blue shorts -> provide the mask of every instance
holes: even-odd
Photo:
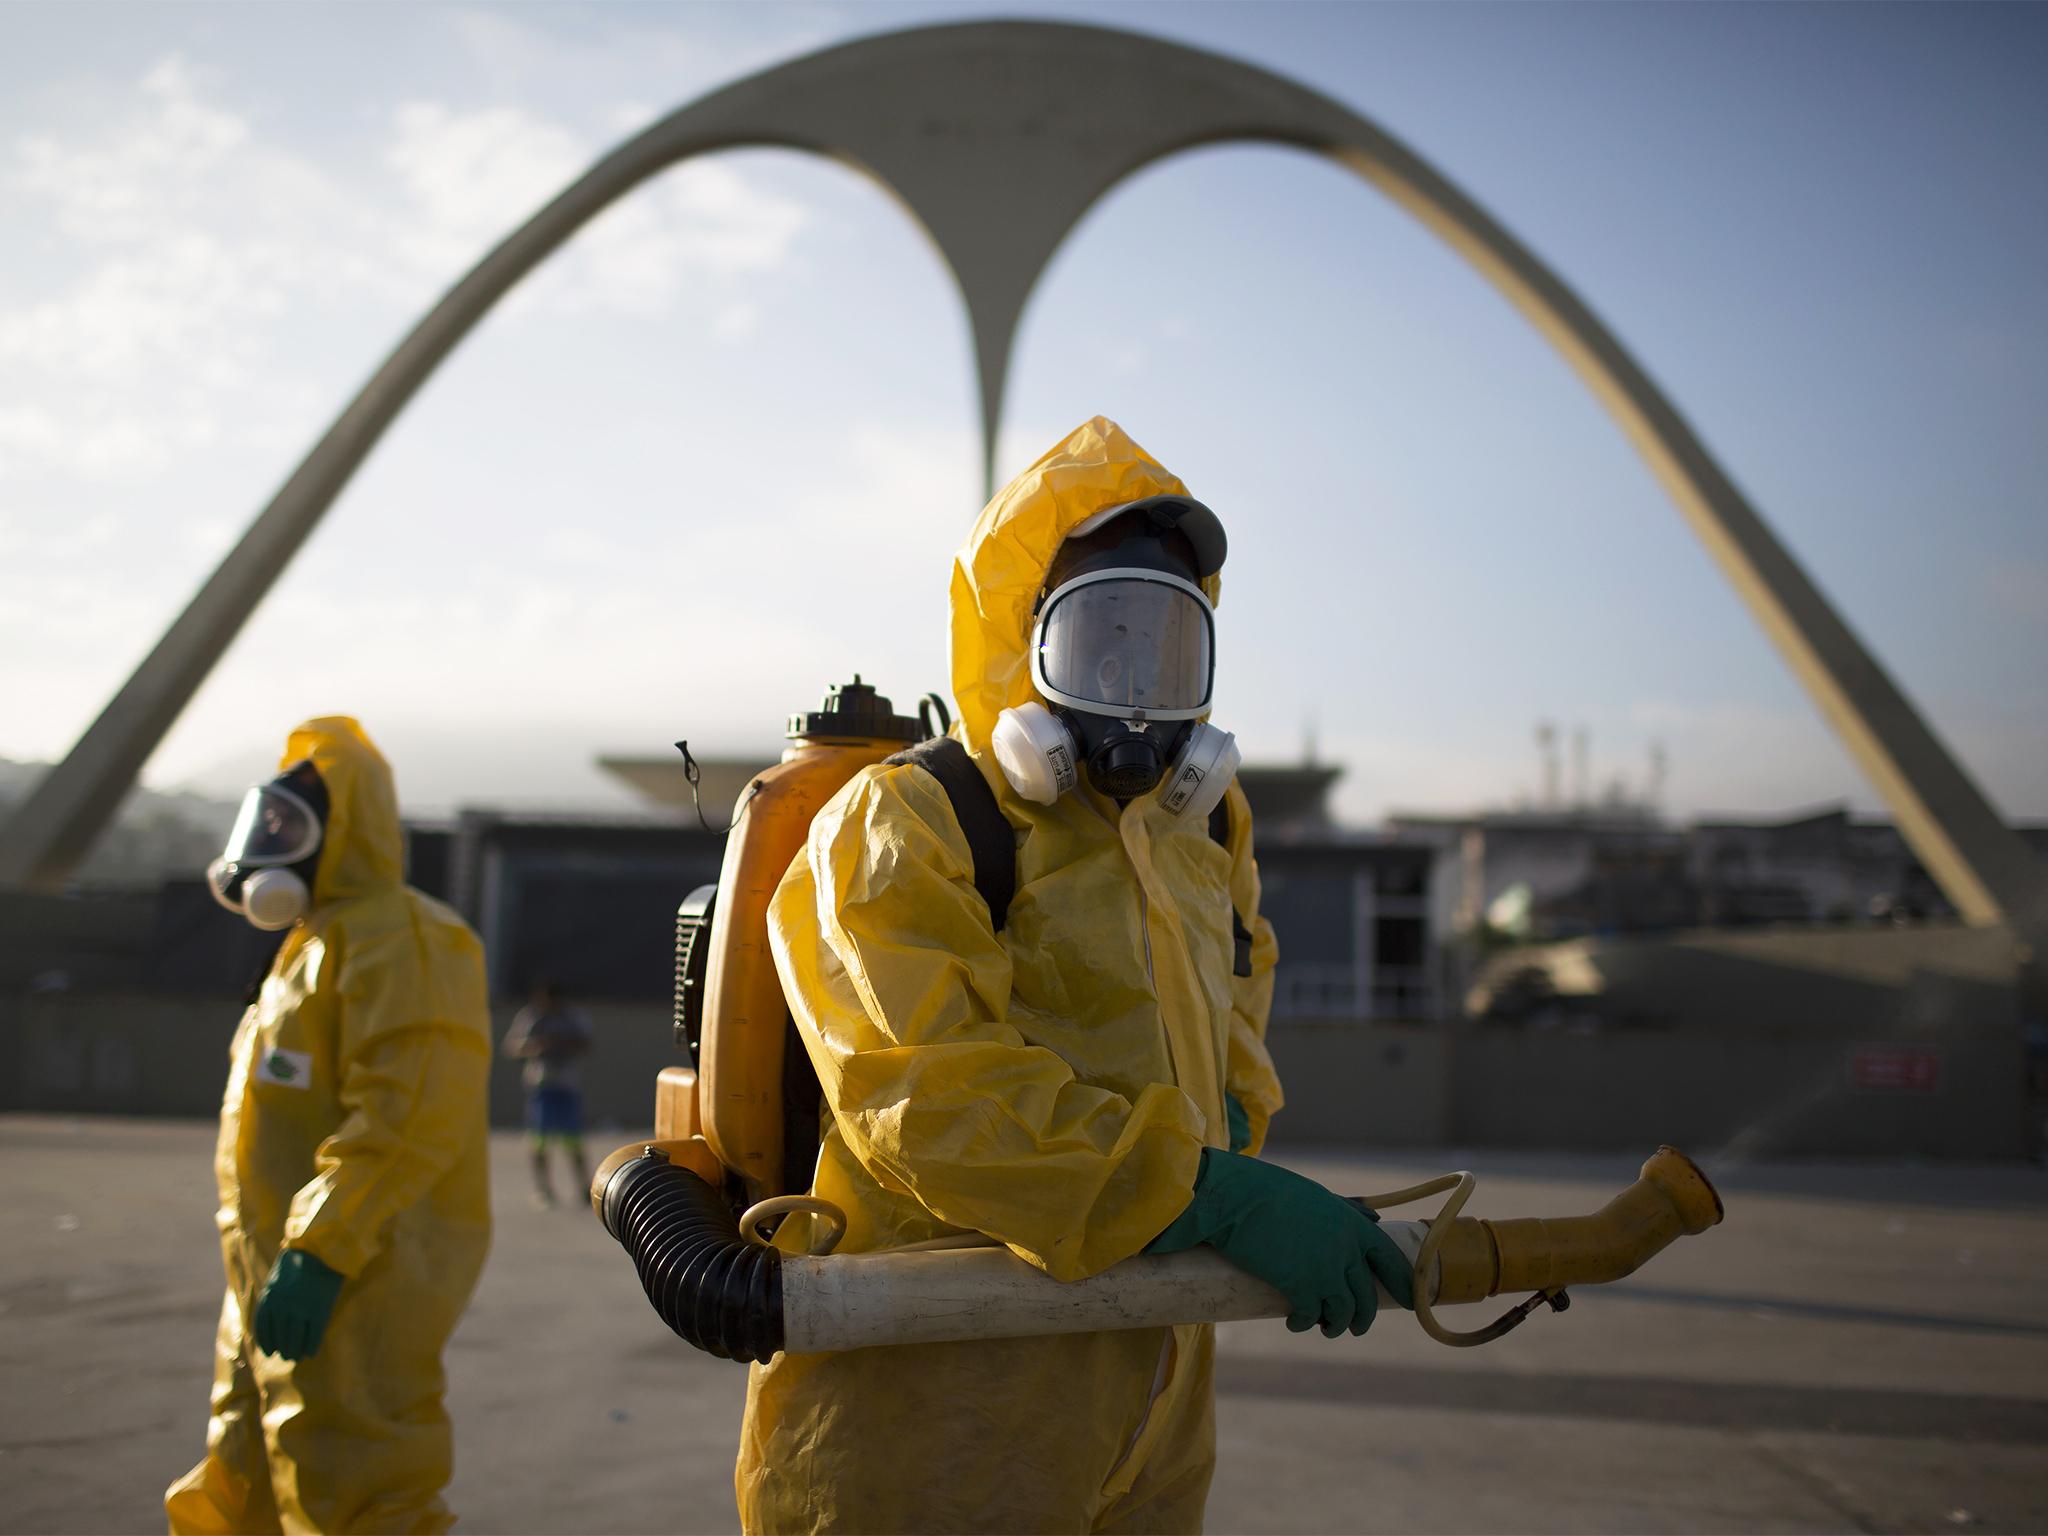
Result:
[[[573,1140],[580,1139],[583,1128],[581,1092],[574,1088],[559,1086],[542,1086],[529,1093],[527,1124],[529,1132],[536,1138],[556,1137]]]

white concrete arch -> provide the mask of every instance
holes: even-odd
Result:
[[[221,653],[370,449],[423,381],[504,293],[598,212],[658,172],[708,150],[765,145],[812,151],[850,164],[887,188],[938,245],[968,304],[980,391],[985,470],[989,470],[1017,319],[1042,268],[1088,206],[1132,171],[1194,146],[1247,140],[1293,145],[1344,164],[1419,219],[1488,278],[1567,359],[1628,436],[1893,811],[1920,859],[1970,922],[2007,923],[2029,939],[2048,934],[2048,875],[1823,597],[1642,368],[1574,292],[1461,190],[1377,125],[1336,102],[1264,70],[1152,37],[1056,23],[986,22],[924,28],[846,43],[737,82],[667,116],[607,155],[483,258],[412,330],[312,450],[69,755],[0,831],[0,884],[48,888],[62,883]]]

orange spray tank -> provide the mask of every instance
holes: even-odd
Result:
[[[750,782],[736,807],[717,883],[691,892],[678,913],[676,952],[676,1031],[693,1064],[664,1069],[657,1082],[656,1141],[704,1177],[735,1182],[739,1206],[810,1187],[819,1137],[819,1094],[813,1070],[796,1036],[768,943],[767,907],[785,871],[802,850],[812,818],[859,771],[947,727],[946,711],[936,695],[926,695],[916,716],[905,716],[857,676],[829,690],[820,708],[791,715],[782,759]]]

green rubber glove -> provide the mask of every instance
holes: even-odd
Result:
[[[263,1351],[294,1362],[317,1354],[344,1277],[308,1252],[288,1248],[281,1251],[256,1305],[254,1325],[257,1346]]]
[[[1229,1150],[1234,1153],[1242,1152],[1251,1145],[1252,1135],[1248,1113],[1235,1095],[1226,1093],[1226,1111],[1229,1135]]]
[[[1234,1264],[1279,1289],[1289,1302],[1288,1329],[1299,1333],[1319,1324],[1326,1337],[1366,1333],[1377,1311],[1376,1277],[1403,1306],[1412,1306],[1412,1269],[1399,1247],[1377,1226],[1377,1218],[1307,1178],[1258,1159],[1204,1148],[1193,1198],[1185,1212],[1147,1247],[1149,1252],[1171,1253],[1206,1242]]]

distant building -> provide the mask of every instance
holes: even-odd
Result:
[[[673,987],[674,912],[688,891],[718,879],[724,836],[678,819],[569,817],[470,810],[451,823],[410,828],[411,879],[422,888],[450,902],[483,937],[493,995],[518,996],[545,977],[576,998],[665,999]]]
[[[1833,807],[1777,821],[1710,820],[1677,827],[1639,805],[1594,808],[1494,811],[1459,816],[1393,814],[1389,825],[1437,850],[1435,922],[1446,933],[1478,933],[1504,909],[1527,915],[1516,938],[1553,939],[1585,935],[1660,932],[1683,928],[1828,923],[1935,921],[1955,918],[1954,910],[1894,826]],[[2038,829],[2022,829],[2039,846]]]
[[[1713,926],[1744,925],[1762,922],[1850,922],[1877,919],[1922,921],[1955,917],[1955,910],[1891,823],[1855,819],[1838,807],[1772,824],[1702,821],[1690,829],[1687,874],[1699,896],[1701,924]]]
[[[1871,889],[1912,890],[1888,828],[1835,813],[1778,823],[1669,828],[1652,818],[1422,817],[1383,833],[1334,826],[1324,804],[1331,771],[1249,769],[1245,786],[1264,807],[1257,836],[1265,912],[1281,936],[1271,1046],[1289,1093],[1283,1132],[1299,1142],[1618,1147],[1661,1138],[1770,1153],[2008,1156],[2037,1143],[2044,1099],[2027,1108],[2027,1067],[2009,936],[1934,920],[1905,927],[1758,920],[1794,910],[1822,916]],[[82,889],[57,897],[0,893],[0,1109],[192,1116],[218,1112],[229,1033],[280,936],[255,932],[190,878],[145,889]],[[500,1031],[534,976],[555,978],[589,1010],[603,1039],[585,1078],[593,1124],[644,1125],[653,1073],[679,1059],[669,1019],[674,909],[686,892],[717,877],[724,840],[676,811],[609,820],[480,812],[408,828],[410,878],[459,906],[485,934]],[[1528,904],[1532,924],[1606,926],[1618,932],[1480,953],[1434,915],[1440,903],[1486,911],[1489,883],[1513,877],[1545,886]],[[1748,926],[1644,933],[1642,890],[1662,902],[1712,899]],[[516,1126],[523,1102],[515,1063],[493,1066],[492,1121]],[[1431,1027],[1455,1010],[1467,1023]]]

